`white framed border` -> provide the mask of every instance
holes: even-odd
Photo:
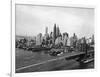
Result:
[[[95,18],[96,16],[96,7],[93,5],[89,5],[75,4],[57,3],[53,2],[55,3],[51,2],[53,3],[44,2],[40,2],[31,0],[28,1],[28,0],[23,1],[25,0],[19,1],[21,0],[12,0],[11,3],[11,48],[12,46],[11,55],[11,76],[14,77],[26,77],[24,76],[28,77],[26,76],[31,77],[33,77],[35,74],[35,76],[39,74],[43,75],[44,73],[47,77],[47,75],[52,75],[56,73],[59,73],[60,75],[60,73],[64,75],[64,73],[69,74],[67,73],[71,74],[73,71],[74,73],[73,74],[78,73],[82,73],[80,72],[84,73],[88,72],[91,73],[97,70],[96,64],[97,64],[96,60],[97,61],[95,58],[95,69],[94,69],[88,70],[90,69],[82,70],[72,70],[62,71],[48,72],[35,72],[31,73],[33,72],[29,73],[15,73],[15,22],[16,24],[15,19],[15,5],[18,4],[22,4],[26,5],[24,4],[30,5],[34,5],[39,6],[37,5],[42,6],[47,6],[62,7],[68,7],[83,8],[90,8],[94,9],[95,13]],[[97,27],[95,26],[95,34],[96,36],[96,31]],[[96,21],[95,19],[95,24],[94,25],[96,25]],[[95,52],[95,56],[97,53],[98,52]],[[97,51],[97,50],[95,47],[95,51]],[[59,75],[58,75],[59,77],[61,76]],[[95,42],[97,42],[96,40]],[[96,45],[94,46],[96,47]]]

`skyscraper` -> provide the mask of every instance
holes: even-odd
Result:
[[[45,33],[44,38],[46,41],[49,37],[48,30],[48,27],[45,28]]]
[[[56,35],[56,24],[54,24],[53,35],[53,40],[55,43]]]
[[[68,33],[66,32],[64,33],[63,34],[63,45],[66,46],[67,44],[68,38],[69,40]]]
[[[45,32],[46,35],[48,32],[48,27],[46,27]]]
[[[58,26],[57,25],[56,32],[56,36],[57,38],[60,34],[60,31]]]
[[[42,33],[39,33],[36,37],[36,45],[41,45],[42,41]]]

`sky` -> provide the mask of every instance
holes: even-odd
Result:
[[[93,33],[94,35],[94,9],[92,8],[87,8],[65,7],[59,7],[47,6],[43,6],[29,5],[25,5],[17,4],[15,9],[16,13],[15,11],[16,20],[15,18],[16,26],[16,35],[29,36],[35,36],[40,33],[45,34],[45,28],[48,27],[48,33],[49,33],[54,30],[53,29],[55,23],[56,23],[58,27],[59,25],[60,31],[61,33],[66,32],[70,35],[68,36],[72,36],[74,32],[78,37],[84,37],[82,36],[90,37]]]

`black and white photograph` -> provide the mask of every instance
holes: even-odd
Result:
[[[37,72],[56,71],[62,71],[67,70],[65,71],[73,70],[94,69],[95,67],[94,63],[95,63],[95,38],[94,19],[94,8],[79,7],[61,6],[44,5],[24,4],[15,4],[15,73],[26,73],[33,72],[31,73]]]

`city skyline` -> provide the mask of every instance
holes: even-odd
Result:
[[[49,34],[52,30],[53,32],[53,27],[56,22],[57,26],[59,26],[61,33],[67,32],[71,37],[73,34],[73,33],[77,33],[75,34],[79,37],[84,37],[82,36],[90,37],[93,33],[94,35],[94,9],[90,9],[82,8],[83,9],[77,8],[69,8],[53,7],[36,6],[20,5],[16,5],[16,35],[22,35],[35,36],[40,33],[45,34],[45,28],[48,27],[48,32]]]

